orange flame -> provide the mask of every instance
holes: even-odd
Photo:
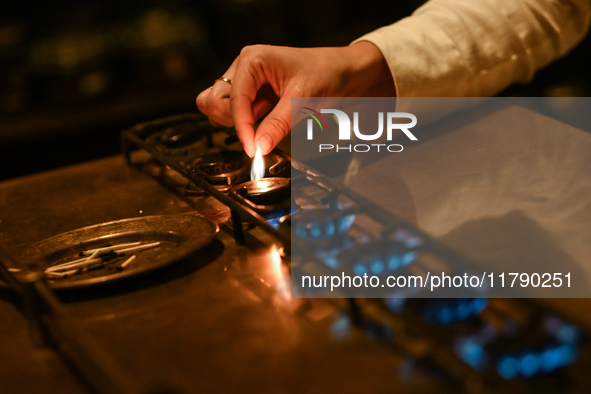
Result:
[[[256,180],[261,179],[264,177],[265,171],[265,167],[260,147],[257,147],[256,153],[253,162],[251,170],[251,180]]]

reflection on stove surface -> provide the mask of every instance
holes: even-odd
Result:
[[[231,130],[213,128],[199,115],[184,115],[136,126],[124,133],[124,144],[140,146],[141,151],[126,150],[127,160],[141,172],[130,170],[124,175],[119,166],[96,168],[80,179],[110,179],[110,190],[131,190],[124,200],[115,197],[107,204],[107,192],[102,193],[96,211],[122,212],[120,218],[167,209],[192,210],[218,224],[221,231],[210,245],[175,263],[129,282],[62,296],[63,303],[77,318],[75,326],[85,330],[136,379],[151,384],[155,379],[184,392],[243,392],[254,387],[259,392],[379,392],[418,392],[527,393],[560,391],[587,392],[589,354],[583,328],[530,300],[490,298],[486,287],[455,295],[436,290],[439,298],[424,297],[431,293],[410,284],[399,285],[387,298],[352,298],[343,293],[337,298],[313,298],[326,287],[301,288],[290,281],[298,270],[320,277],[342,274],[352,276],[374,275],[384,278],[392,274],[425,278],[427,272],[446,268],[455,255],[412,225],[371,204],[367,200],[278,150],[264,158],[264,171],[258,179],[250,179],[251,161],[242,152]],[[73,189],[79,181],[60,182],[56,200],[72,195],[70,205],[92,201],[96,190]],[[79,212],[63,204],[61,222],[73,221],[76,228],[86,225]],[[164,188],[149,180],[142,189],[133,189],[142,172],[156,179]],[[16,211],[3,220],[23,219]],[[67,231],[56,224],[57,233]]]
[[[291,288],[289,268],[307,269],[300,259],[317,259],[325,269],[313,273],[319,275],[333,274],[386,276],[393,273],[420,276],[433,269],[442,268],[460,275],[467,272],[448,263],[459,258],[409,224],[387,213],[346,188],[341,188],[299,162],[288,172],[285,164],[294,160],[277,149],[263,161],[260,156],[248,182],[249,160],[231,146],[237,139],[230,134],[216,140],[224,142],[215,144],[215,133],[204,139],[183,137],[189,146],[209,140],[207,152],[196,154],[198,149],[185,146],[186,157],[178,157],[179,143],[169,150],[155,149],[147,139],[136,138],[149,126],[126,132],[131,142],[147,150],[163,163],[189,179],[187,194],[192,197],[208,195],[220,200],[232,213],[231,227],[238,245],[244,245],[253,234],[271,239],[271,247],[256,254],[241,254],[238,246],[239,260],[225,268],[231,283],[250,299],[278,306],[291,313],[305,314],[311,320],[333,315],[330,334],[337,341],[351,340],[352,333],[359,330],[368,339],[386,344],[412,362],[399,364],[400,379],[407,379],[418,371],[445,375],[448,380],[475,387],[482,393],[499,388],[509,391],[536,391],[540,375],[559,385],[564,383],[565,375],[555,372],[576,362],[581,346],[580,328],[525,300],[488,300],[485,286],[479,289],[449,295],[442,290],[436,292],[441,298],[415,298],[429,296],[420,287],[403,284],[393,291],[390,298],[359,300],[290,298],[289,294],[314,295],[314,287],[321,291],[328,286],[312,284],[311,288]],[[295,244],[307,253],[305,257],[289,254]],[[283,259],[279,252],[278,243],[282,245]],[[150,138],[160,135],[154,131]]]

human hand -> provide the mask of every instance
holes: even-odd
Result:
[[[208,116],[212,124],[236,128],[238,136],[247,154],[251,157],[255,154],[256,146],[260,147],[262,154],[267,154],[289,133],[291,121],[291,97],[383,97],[396,95],[393,79],[387,64],[378,48],[368,41],[361,41],[346,47],[306,48],[281,47],[260,45],[245,47],[224,74],[231,82],[218,81],[211,87],[200,93],[196,100],[197,106],[201,112]],[[255,132],[254,123],[267,114]]]

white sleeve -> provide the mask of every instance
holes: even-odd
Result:
[[[395,81],[398,97],[411,97],[492,96],[514,82],[525,82],[531,79],[537,70],[565,54],[583,38],[589,26],[591,1],[587,0],[430,0],[411,15],[391,25],[381,28],[358,39],[372,42],[379,48],[387,61]]]

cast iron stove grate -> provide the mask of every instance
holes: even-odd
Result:
[[[172,169],[189,181],[188,189],[206,193],[230,208],[235,241],[239,244],[245,244],[244,222],[261,228],[276,238],[288,252],[292,246],[303,253],[291,257],[291,268],[304,266],[307,261],[313,260],[323,269],[318,273],[330,275],[341,261],[340,269],[356,275],[361,261],[365,272],[372,272],[371,254],[377,245],[388,252],[375,267],[383,272],[396,255],[398,272],[407,272],[409,264],[417,265],[417,254],[433,256],[440,262],[469,270],[474,265],[453,250],[433,239],[416,227],[387,211],[340,183],[323,175],[277,148],[268,156],[273,162],[269,170],[270,175],[283,175],[283,191],[291,189],[292,195],[270,200],[266,193],[248,197],[248,187],[235,188],[235,184],[245,182],[244,158],[230,146],[237,141],[234,130],[212,127],[202,114],[186,114],[140,124],[122,133],[123,152],[129,165],[133,164],[131,158],[131,146],[144,149],[163,165]],[[501,387],[507,392],[535,391],[541,387],[566,378],[559,371],[574,361],[580,351],[582,338],[579,328],[536,303],[526,300],[487,300],[485,291],[474,293],[473,298],[407,299],[408,293],[401,292],[393,298],[382,300],[350,300],[349,309],[353,322],[374,337],[418,361],[428,369],[435,367],[440,373],[444,370],[453,385],[458,384],[468,390],[478,387],[481,392]],[[517,334],[505,332],[502,328],[492,326],[492,320],[508,326],[520,324]],[[559,330],[575,334],[566,342],[560,340]],[[229,135],[222,142],[215,143],[215,134],[222,131]],[[417,350],[415,336],[421,339],[428,350]],[[170,139],[190,141],[187,145],[169,143]],[[271,212],[280,212],[280,220],[269,220]],[[230,159],[213,164],[211,158],[216,156]],[[394,245],[390,250],[382,244]]]

